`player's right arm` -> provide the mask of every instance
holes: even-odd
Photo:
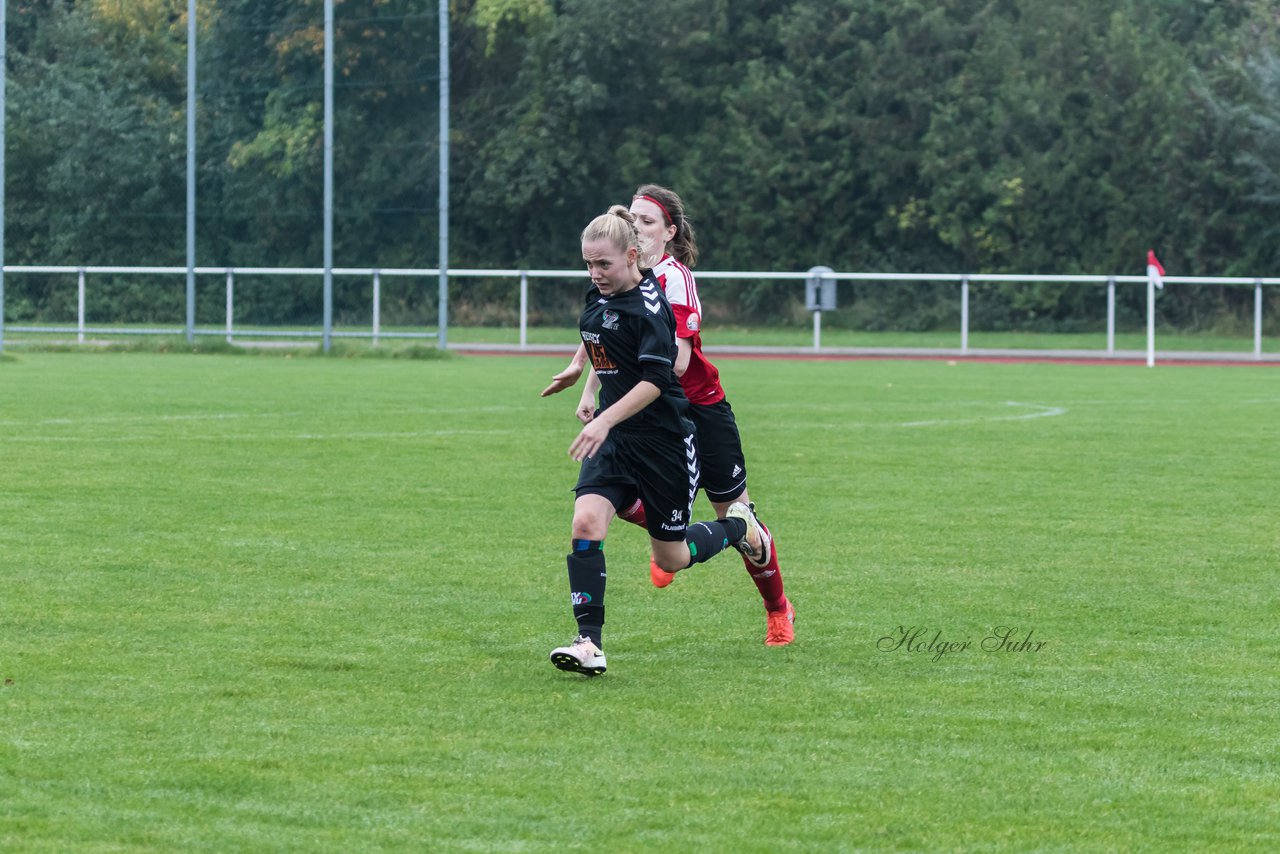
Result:
[[[677,354],[673,369],[674,372],[677,377],[682,377],[688,369],[691,360],[692,352],[691,338],[676,337]]]

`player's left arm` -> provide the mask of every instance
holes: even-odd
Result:
[[[593,419],[596,407],[597,393],[602,383],[593,369],[589,372],[579,404],[575,414],[579,421],[585,425]]]

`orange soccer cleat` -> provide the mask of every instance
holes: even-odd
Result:
[[[664,588],[672,583],[675,574],[662,570],[651,555],[649,566],[651,581],[656,588]]]
[[[765,644],[771,646],[781,646],[790,644],[794,639],[794,631],[795,611],[788,599],[783,609],[767,612],[767,626]]]

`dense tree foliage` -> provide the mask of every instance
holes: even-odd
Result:
[[[683,194],[700,230],[704,268],[794,271],[823,263],[842,270],[1135,274],[1154,245],[1172,274],[1275,275],[1280,262],[1275,226],[1280,198],[1280,74],[1276,50],[1280,8],[1274,0],[1076,0],[642,0],[456,0],[451,6],[451,264],[456,267],[576,267],[580,225],[644,181],[667,183]],[[7,246],[8,263],[182,264],[184,257],[186,0],[23,0],[9,7]],[[198,263],[316,266],[322,250],[322,0],[200,0],[198,28]],[[419,0],[340,0],[336,5],[335,260],[342,266],[434,266],[437,246],[437,5]],[[976,322],[991,327],[1063,328],[1101,316],[1097,287],[1045,284],[975,288]],[[926,288],[862,286],[845,291],[846,321],[873,328],[930,326],[951,321],[953,296]],[[1242,290],[1177,289],[1161,301],[1166,317],[1185,326],[1224,324],[1243,316],[1252,297]],[[314,294],[300,286],[244,298],[245,319],[297,319],[314,310]],[[760,319],[793,311],[794,288],[757,282],[735,288],[737,308]],[[16,286],[10,312],[37,313],[54,299],[36,282]],[[405,297],[405,316],[428,307]]]

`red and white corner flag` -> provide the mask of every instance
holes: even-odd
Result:
[[[1149,280],[1158,288],[1163,288],[1163,277],[1165,274],[1165,270],[1155,254],[1153,249],[1149,249],[1147,255],[1147,275]]]
[[[1147,367],[1153,367],[1155,363],[1155,288],[1163,288],[1163,278],[1165,271],[1155,254],[1153,249],[1149,249],[1147,255]]]

